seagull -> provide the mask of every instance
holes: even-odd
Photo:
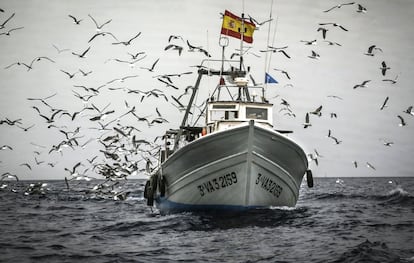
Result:
[[[308,41],[306,40],[300,40],[300,42],[304,42],[306,46],[307,45],[316,45],[317,44],[317,40],[315,39],[313,40]]]
[[[289,79],[291,79],[288,73],[289,72],[287,72],[283,70],[274,68],[273,70],[279,71],[284,74],[285,74],[285,76]]]
[[[318,166],[318,161],[317,156],[315,156],[311,153],[309,153],[308,156],[310,161],[314,161],[317,166]]]
[[[85,75],[85,77],[92,73],[92,71],[90,71],[86,72],[80,69],[79,68],[79,72],[81,72],[84,77]]]
[[[5,35],[10,36],[10,34],[11,32],[17,30],[25,28],[23,27],[17,27],[19,28],[14,28],[9,30],[6,32],[4,32],[0,33],[0,35]]]
[[[142,55],[146,53],[144,52],[137,52],[136,54],[132,54],[128,52],[126,53],[132,57],[132,59],[136,59],[139,55]]]
[[[343,100],[343,98],[335,95],[328,95],[327,97],[335,98],[336,99]]]
[[[381,48],[376,47],[376,45],[371,45],[370,47],[369,45],[367,52],[366,51],[365,55],[370,56],[374,56],[374,51],[377,50],[383,52]]]
[[[4,29],[6,24],[10,19],[14,17],[15,13],[12,14],[12,15],[1,24],[0,25],[0,29]]]
[[[81,162],[79,162],[72,167],[72,170],[68,169],[69,168],[64,168],[65,171],[67,171],[73,176],[77,175],[76,169],[81,165]]]
[[[319,23],[319,25],[331,25],[335,27],[339,27],[344,31],[348,31],[346,28],[339,24],[330,22],[331,23]]]
[[[304,128],[306,128],[313,125],[310,123],[309,114],[310,113],[306,113],[305,119],[305,123],[303,124],[304,126]]]
[[[315,110],[311,112],[308,113],[316,115],[320,117],[322,115],[321,111],[322,109],[322,105],[320,106]]]
[[[0,147],[0,150],[4,150],[9,149],[7,150],[12,150],[14,149],[10,146],[8,145],[4,145]]]
[[[341,44],[336,42],[325,40],[323,41],[328,43],[328,45],[332,45],[343,46]]]
[[[328,30],[328,29],[321,27],[320,27],[316,30],[319,31],[317,32],[322,31],[322,34],[324,40],[326,38],[326,34]]]
[[[397,117],[399,118],[401,122],[400,122],[399,126],[402,126],[400,127],[405,126],[406,126],[406,123],[402,116],[398,115]]]
[[[82,19],[79,20],[75,17],[71,15],[68,15],[69,17],[73,19],[74,24],[79,25],[82,20]]]
[[[115,35],[110,32],[106,32],[106,31],[104,32],[99,32],[95,34],[89,39],[88,43],[89,43],[93,40],[98,36],[104,36],[108,35],[113,36],[111,37],[117,41],[119,41],[116,37]]]
[[[36,62],[43,60],[47,60],[53,63],[55,63],[55,61],[45,56],[42,56],[34,58],[30,64],[30,68],[33,68],[33,63]]]
[[[390,69],[392,69],[386,65],[385,61],[382,61],[381,65],[381,69],[380,67],[382,75],[385,76],[387,70]]]
[[[342,7],[343,6],[347,5],[351,5],[355,4],[355,2],[351,2],[349,3],[344,3],[336,5],[332,7],[327,10],[323,11],[324,12],[328,12],[336,8],[338,8],[338,9]]]
[[[398,75],[395,75],[397,76],[393,79],[383,79],[382,81],[386,82],[390,82],[392,84],[396,84],[397,82]]]
[[[70,79],[72,79],[78,72],[73,73],[73,74],[63,70],[59,70],[62,72],[66,74],[69,78]]]
[[[58,54],[59,54],[66,51],[70,51],[70,49],[59,49],[56,45],[52,44],[53,47],[57,50]]]
[[[28,127],[23,127],[19,125],[16,125],[24,131],[27,131],[31,128],[35,126],[35,124],[32,125]]]
[[[256,25],[261,26],[265,24],[266,23],[273,21],[273,19],[271,18],[266,20],[262,22],[259,22],[255,19],[249,15],[248,14],[250,22]]]
[[[21,166],[25,166],[30,170],[32,170],[31,166],[27,163],[23,163],[19,165]]]
[[[387,96],[380,109],[381,110],[382,110],[386,107],[388,106],[386,105],[389,99],[389,97]]]
[[[131,42],[139,36],[141,35],[141,32],[139,32],[139,33],[127,41],[121,41],[113,43],[111,44],[113,45],[124,44],[122,45],[127,46],[131,44]]]
[[[362,13],[366,13],[367,11],[367,9],[360,4],[358,4],[358,7],[357,12]]]
[[[413,106],[409,106],[404,112],[406,113],[414,116]]]
[[[182,37],[178,35],[170,35],[168,39],[168,42],[171,42],[171,40],[176,39],[182,39],[180,40],[184,41]]]
[[[99,25],[93,17],[89,14],[87,15],[92,19],[96,26],[96,29],[98,32],[101,31],[102,27],[111,22],[113,20],[111,19],[109,20],[100,25]]]
[[[366,84],[372,80],[366,80],[364,81],[360,84],[358,84],[353,87],[353,89],[360,88],[358,87],[366,88],[367,87]]]
[[[28,71],[32,69],[31,66],[23,62],[17,62],[13,63],[5,67],[4,69],[6,69],[10,68],[15,65],[21,66],[25,66],[26,67]]]
[[[139,67],[142,69],[146,69],[151,72],[153,72],[154,69],[160,58],[159,58],[156,60],[155,61],[152,65],[151,68],[143,67]]]
[[[310,57],[309,55],[308,57],[312,59],[319,59],[317,58],[321,56],[320,55],[314,51],[312,49]]]
[[[17,175],[12,174],[8,172],[4,173],[1,175],[1,177],[0,181],[3,181],[5,179],[11,179],[13,178],[17,181],[19,181],[19,177],[18,179]]]
[[[380,139],[383,141],[383,145],[389,147],[391,147],[394,143],[395,142],[388,141],[384,139]]]
[[[78,54],[74,52],[72,52],[72,54],[78,56],[80,58],[85,58],[86,53],[90,50],[91,47],[89,46],[82,54]]]
[[[188,40],[186,41],[189,48],[190,53],[191,52],[194,51],[198,51],[204,53],[207,57],[211,57],[211,55],[204,49],[200,46],[194,46],[190,44]]]
[[[182,46],[174,45],[175,44],[171,44],[167,46],[166,46],[164,50],[168,50],[170,49],[174,50],[178,50],[179,55],[181,55],[183,48]]]
[[[331,135],[331,136],[328,137],[332,138],[335,142],[335,144],[339,144],[343,141],[341,141],[335,137]]]
[[[367,167],[372,169],[375,170],[377,169],[373,166],[373,165],[368,162],[366,162]]]

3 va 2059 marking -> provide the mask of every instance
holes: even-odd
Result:
[[[279,197],[283,190],[283,189],[280,185],[273,181],[268,177],[264,176],[260,173],[258,173],[258,176],[256,180],[256,184],[257,186],[260,182],[260,186],[265,190],[273,195],[277,198]]]
[[[203,196],[207,193],[210,193],[220,189],[225,188],[232,185],[237,183],[238,182],[236,172],[232,172],[225,175],[214,178],[203,183],[197,186],[199,190],[200,195]]]

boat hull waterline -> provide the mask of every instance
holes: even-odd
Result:
[[[306,155],[302,149],[291,139],[271,129],[262,127],[253,121],[251,121],[245,125],[208,135],[200,138],[179,149],[165,161],[157,172],[155,183],[159,187],[152,187],[154,191],[153,195],[157,208],[162,212],[198,211],[209,210],[246,210],[256,208],[288,206],[295,206],[298,198],[300,185],[308,166]]]

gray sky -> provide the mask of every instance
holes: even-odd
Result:
[[[71,113],[81,110],[85,104],[75,97],[73,91],[85,96],[86,91],[73,85],[82,85],[94,88],[107,84],[89,101],[101,109],[110,103],[108,110],[115,110],[103,123],[113,120],[129,110],[124,103],[136,107],[136,115],[157,118],[156,107],[169,122],[150,127],[130,116],[121,119],[119,124],[135,126],[142,131],[135,133],[138,138],[152,140],[166,129],[178,127],[183,114],[174,106],[170,95],[179,96],[186,87],[195,83],[196,74],[175,78],[174,83],[180,90],[167,87],[156,79],[156,75],[194,71],[193,65],[198,65],[205,56],[199,52],[189,52],[185,43],[180,40],[171,41],[184,47],[181,57],[176,50],[163,51],[171,34],[179,35],[192,44],[206,49],[217,59],[221,54],[218,42],[221,25],[220,13],[227,9],[235,14],[242,14],[242,1],[194,1],[190,0],[162,1],[21,1],[3,0],[0,4],[0,24],[15,13],[0,32],[6,32],[12,28],[25,27],[0,36],[0,108],[0,119],[21,120],[23,128],[35,125],[27,131],[3,123],[0,127],[0,146],[8,145],[14,148],[0,151],[0,173],[10,172],[24,179],[62,179],[70,174],[64,168],[71,169],[79,160],[84,165],[79,171],[91,168],[87,160],[97,155],[96,162],[104,162],[101,144],[94,140],[83,148],[63,149],[62,154],[48,151],[66,137],[60,130],[73,131],[79,127],[80,144],[103,134],[96,130],[98,123],[88,120],[97,114],[86,110],[72,121],[68,116],[56,117],[55,125],[60,128],[47,128],[48,124],[31,106],[37,106],[45,115],[50,116],[49,109],[39,101],[30,101],[26,98],[41,98],[58,93],[47,101],[52,107],[66,110]],[[309,154],[316,149],[323,157],[319,157],[319,165],[311,164],[314,176],[344,177],[349,176],[412,176],[414,168],[411,155],[414,151],[414,116],[403,112],[414,103],[414,45],[413,27],[414,23],[414,2],[409,0],[390,1],[380,0],[358,2],[368,9],[367,13],[357,13],[357,4],[322,12],[342,2],[328,0],[306,1],[275,1],[273,5],[273,17],[275,21],[271,30],[270,44],[277,47],[288,46],[289,59],[278,53],[272,54],[269,73],[280,82],[267,87],[267,95],[274,104],[275,128],[293,130],[291,137],[297,140]],[[263,81],[265,66],[265,54],[258,51],[266,48],[268,27],[267,23],[254,33],[254,41],[250,52],[262,56],[246,55],[246,64],[252,67],[251,73],[258,83]],[[246,1],[243,10],[260,22],[269,18],[271,1]],[[88,40],[97,32],[89,13],[100,23],[113,19],[101,30],[110,32],[123,42],[142,32],[129,46],[115,45],[111,35],[99,36],[88,44]],[[163,98],[149,97],[140,102],[141,96],[127,93],[128,89],[150,90],[155,88],[163,90],[170,100],[166,102]],[[329,25],[323,26],[328,29],[326,40],[338,42],[342,46],[328,45],[317,30],[321,23],[333,22],[344,26],[348,31]],[[132,67],[114,60],[130,60],[128,53],[135,53],[144,51],[147,56]],[[201,88],[200,99],[210,94],[217,84],[217,79],[205,79]],[[33,59],[42,56],[50,57],[55,63],[44,60],[34,63],[32,71],[17,65],[4,69],[15,62],[30,63]],[[316,109],[323,104],[321,117],[311,115],[311,127],[303,129],[305,114]],[[296,117],[283,115],[281,98],[288,101]],[[61,70],[73,73],[80,69],[93,72],[86,77],[78,73],[71,80]],[[231,39],[226,54],[227,58],[239,45],[238,39]],[[363,55],[372,44],[382,49],[373,56]],[[140,75],[121,82],[106,83],[114,79],[132,75]],[[391,68],[383,77],[380,68],[383,60]],[[85,58],[78,58],[71,53],[81,53],[91,47]],[[159,58],[153,73],[141,68],[150,66]],[[290,80],[273,68],[284,69],[291,76]],[[338,145],[328,136],[328,130],[342,142]],[[317,39],[317,45],[306,45],[300,41]],[[365,88],[352,88],[366,80],[371,80]],[[77,26],[68,15],[72,15],[83,20]],[[309,59],[312,49],[321,56],[317,59]],[[397,115],[401,115],[408,124],[402,128]],[[386,108],[379,110],[386,97],[390,97]],[[384,83],[385,78],[398,80],[396,84]],[[394,142],[391,147],[384,146],[384,140]],[[70,50],[59,53],[53,46]],[[367,162],[371,163],[377,170],[365,167]],[[89,169],[86,174],[100,178]],[[329,113],[336,113],[338,118],[331,118]],[[340,96],[343,100],[333,98],[328,95]],[[354,168],[353,161],[358,161],[358,168]],[[31,164],[30,170],[21,163]],[[273,41],[274,26],[276,26],[276,36]]]

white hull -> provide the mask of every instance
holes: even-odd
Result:
[[[272,130],[259,127],[252,120],[250,124],[205,136],[181,148],[165,161],[158,172],[158,178],[163,178],[161,189],[165,188],[165,193],[160,194],[160,180],[158,180],[157,190],[154,194],[157,207],[163,212],[205,210],[242,210],[254,208],[276,206],[294,206],[298,200],[299,188],[308,166],[306,155],[300,147],[287,137]]]

